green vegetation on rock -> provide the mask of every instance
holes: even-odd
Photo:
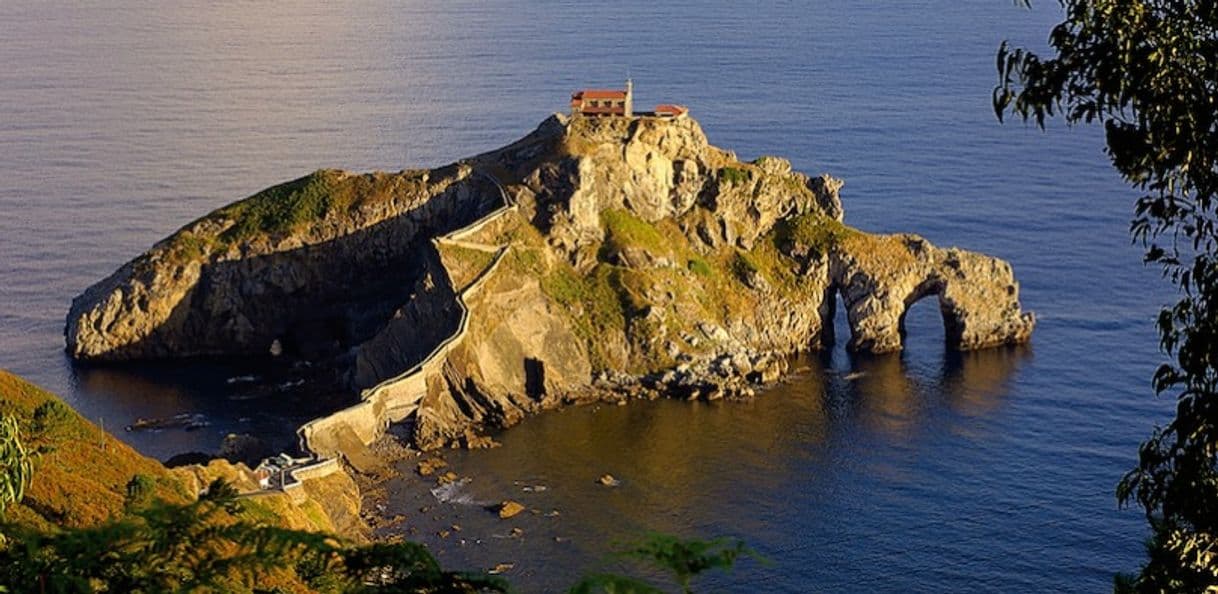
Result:
[[[666,255],[670,251],[669,242],[654,225],[623,209],[610,209],[603,211],[600,215],[602,226],[605,232],[605,242],[602,248],[602,257],[631,247],[643,249],[654,256]]]
[[[747,281],[750,275],[759,274],[761,269],[756,259],[750,252],[742,251],[737,251],[731,261],[732,270],[741,281]]]
[[[721,181],[729,185],[742,185],[751,181],[752,177],[751,171],[747,169],[738,167],[732,167],[723,167],[719,172],[719,177]]]
[[[658,371],[675,364],[666,344],[679,342],[687,353],[714,346],[705,343],[691,344],[681,337],[699,333],[698,323],[710,322],[722,325],[742,312],[754,310],[761,297],[756,290],[774,290],[787,297],[803,299],[811,288],[797,277],[798,261],[789,255],[794,245],[822,254],[841,242],[856,241],[864,235],[820,213],[787,218],[758,240],[750,250],[725,245],[702,252],[696,250],[674,219],[664,219],[652,224],[626,209],[610,208],[599,213],[604,240],[596,252],[596,262],[581,270],[549,254],[537,229],[523,219],[501,233],[500,239],[514,245],[510,275],[538,278],[542,291],[560,305],[575,334],[584,342],[593,369],[624,369],[636,374]],[[629,360],[619,360],[622,351],[606,348],[607,344],[630,344]]]
[[[451,282],[455,290],[462,291],[483,274],[494,261],[496,256],[495,252],[440,241],[437,246],[442,262],[450,277]]]
[[[172,238],[168,253],[170,260],[176,263],[182,263],[199,260],[208,254],[214,244],[212,238],[203,237],[189,230],[182,230]]]
[[[822,254],[838,243],[863,235],[820,213],[791,218],[760,238],[749,251],[725,245],[702,254],[693,247],[674,219],[665,219],[652,224],[629,211],[614,208],[599,213],[605,240],[596,252],[597,262],[582,272],[564,261],[548,257],[541,238],[530,242],[538,247],[515,249],[513,274],[536,275],[543,292],[560,304],[575,333],[584,342],[593,369],[625,369],[633,373],[651,373],[675,364],[665,344],[679,341],[685,351],[695,352],[704,347],[686,343],[682,336],[698,333],[697,324],[703,322],[723,324],[732,317],[755,308],[759,297],[755,289],[776,290],[788,297],[801,297],[808,287],[796,277],[797,261],[788,255],[793,241]],[[607,343],[631,344],[629,361],[619,361],[605,349]],[[532,236],[517,230],[503,236],[505,242]],[[536,234],[536,229],[523,220],[517,225]]]
[[[426,187],[427,170],[405,170],[395,174],[379,172],[353,176],[340,170],[322,169],[300,178],[265,189],[247,198],[223,207],[181,229],[167,240],[164,253],[170,262],[179,265],[204,259],[215,251],[268,236],[302,233],[321,222],[368,205],[392,200],[396,196],[412,192],[422,192]]]
[[[838,221],[817,213],[810,213],[790,217],[778,222],[775,227],[774,236],[780,243],[787,245],[802,245],[812,249],[815,253],[823,255],[828,253],[830,249],[848,239],[860,235],[858,231]]]
[[[699,256],[691,256],[687,262],[687,267],[690,271],[699,276],[706,277],[712,275],[712,270],[710,264],[703,258]]]
[[[340,173],[332,170],[319,170],[307,176],[269,188],[222,210],[220,214],[231,219],[233,225],[221,234],[221,240],[228,244],[240,242],[260,233],[282,233],[292,231],[306,224],[322,219],[333,209],[344,208],[347,204],[340,204],[332,190]]]
[[[619,335],[625,332],[626,320],[621,304],[614,267],[599,263],[588,275],[581,275],[565,262],[544,263],[539,253],[527,250],[513,250],[513,254],[520,268],[537,274],[542,291],[564,307],[564,313],[571,323],[573,332],[585,343],[590,361],[594,369],[604,369],[609,367],[609,358],[603,348],[603,340],[608,333]]]

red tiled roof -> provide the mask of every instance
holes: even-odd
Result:
[[[679,115],[688,111],[686,107],[680,105],[670,104],[660,104],[655,107],[655,112],[658,113]]]
[[[586,89],[573,93],[572,99],[626,99],[626,92],[622,90],[602,89]]]

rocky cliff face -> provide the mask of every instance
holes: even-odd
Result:
[[[586,398],[670,395],[705,399],[748,394],[752,383],[772,380],[784,369],[780,355],[828,345],[837,300],[846,306],[854,351],[885,352],[900,349],[904,312],[915,301],[933,295],[940,301],[947,343],[962,350],[1023,342],[1030,336],[1034,319],[1019,310],[1018,287],[1008,263],[960,249],[940,249],[913,235],[875,236],[844,226],[838,179],[794,173],[788,161],[773,156],[742,163],[732,153],[712,146],[693,119],[553,117],[519,142],[438,171],[361,176],[328,171],[270,190],[196,221],[76,299],[68,319],[68,350],[79,358],[126,358],[266,351],[275,340],[299,354],[346,351],[355,386],[383,385],[426,360],[418,380],[416,438],[424,447],[465,440],[481,427],[511,425],[531,412]]]
[[[269,354],[274,344],[288,353],[310,358],[339,352],[373,335],[409,296],[409,290],[419,270],[418,253],[432,236],[463,225],[486,206],[487,194],[466,166],[433,170],[359,175],[327,169],[270,189],[212,213],[184,227],[73,300],[66,331],[68,351],[77,359],[118,360],[210,355]]]

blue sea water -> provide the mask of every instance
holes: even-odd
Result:
[[[998,125],[989,106],[996,48],[1002,39],[1040,48],[1060,9],[1046,1],[1029,12],[1002,1],[690,3],[532,1],[368,2],[48,2],[0,3],[0,365],[61,394],[83,412],[114,430],[137,417],[206,411],[215,424],[199,432],[117,433],[151,456],[211,448],[230,430],[290,433],[299,407],[244,399],[232,369],[202,365],[106,369],[75,368],[63,355],[62,323],[72,297],[187,221],[232,200],[322,166],[361,170],[440,165],[512,141],[564,106],[571,89],[635,80],[638,105],[675,101],[689,106],[713,142],[749,158],[771,153],[790,158],[798,170],[843,177],[847,222],[869,231],[915,231],[936,243],[983,251],[1011,260],[1039,326],[1029,347],[957,356],[944,351],[938,310],[928,301],[912,308],[908,350],[892,357],[851,361],[841,350],[803,362],[803,372],[751,404],[693,405],[671,402],[545,414],[499,436],[502,449],[453,455],[453,465],[471,477],[467,500],[515,498],[562,514],[525,518],[525,539],[494,539],[505,528],[473,506],[443,504],[411,522],[464,521],[466,544],[418,531],[450,563],[478,567],[511,560],[510,577],[529,591],[557,588],[596,566],[614,544],[648,528],[680,533],[741,536],[774,563],[748,564],[711,585],[726,591],[1105,591],[1114,572],[1136,569],[1145,532],[1137,511],[1116,509],[1113,487],[1135,460],[1137,443],[1171,415],[1171,403],[1152,398],[1148,379],[1160,360],[1152,318],[1173,295],[1127,239],[1134,193],[1121,185],[1105,159],[1098,129]],[[615,491],[593,484],[604,471],[624,481]]]

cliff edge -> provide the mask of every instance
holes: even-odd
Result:
[[[509,146],[438,169],[362,174],[325,170],[262,192],[192,222],[74,300],[66,329],[68,351],[78,359],[109,360],[227,354],[272,354],[333,362],[361,395],[357,405],[301,428],[302,440],[316,453],[341,453],[374,440],[385,424],[414,416],[415,438],[423,448],[472,439],[482,427],[511,425],[537,410],[593,398],[674,396],[711,399],[747,395],[755,384],[775,379],[786,369],[782,355],[829,346],[837,301],[846,308],[852,350],[877,353],[900,350],[906,308],[925,296],[938,298],[948,344],[963,350],[1026,342],[1035,322],[1021,310],[1011,265],[996,258],[955,248],[938,248],[916,235],[872,235],[844,225],[837,178],[799,174],[778,156],[742,162],[731,152],[712,146],[696,121],[687,117],[586,118],[555,115]]]

